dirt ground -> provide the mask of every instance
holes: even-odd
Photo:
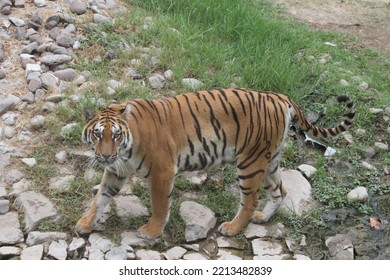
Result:
[[[333,30],[358,36],[358,41],[364,45],[377,48],[383,51],[390,51],[390,0],[275,0],[275,2],[285,7],[290,14],[297,18],[308,22],[312,27]]]

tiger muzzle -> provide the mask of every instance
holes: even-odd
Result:
[[[113,154],[107,155],[99,154],[95,154],[95,157],[96,159],[100,164],[107,165],[111,164],[115,162],[117,158],[117,155],[111,155]]]

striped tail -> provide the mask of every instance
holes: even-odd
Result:
[[[303,130],[306,133],[312,136],[317,137],[328,138],[339,134],[345,131],[353,124],[353,120],[355,116],[355,110],[353,106],[353,102],[347,95],[341,95],[336,98],[339,103],[344,103],[349,109],[348,113],[345,115],[346,117],[338,126],[331,128],[320,128],[308,122],[306,118],[300,109],[294,103],[292,104],[296,114],[296,117],[299,128]]]

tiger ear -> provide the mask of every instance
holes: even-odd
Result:
[[[121,113],[123,114],[126,119],[128,119],[130,115],[131,109],[131,107],[129,103],[121,107],[120,112]]]
[[[95,111],[89,108],[86,108],[84,111],[84,115],[87,120],[90,120],[94,118],[96,113],[95,112]]]

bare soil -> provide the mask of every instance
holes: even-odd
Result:
[[[357,36],[358,42],[366,46],[380,49],[382,51],[390,51],[390,0],[276,0],[275,2],[285,7],[288,13],[298,19],[308,22],[311,27],[331,30]]]

